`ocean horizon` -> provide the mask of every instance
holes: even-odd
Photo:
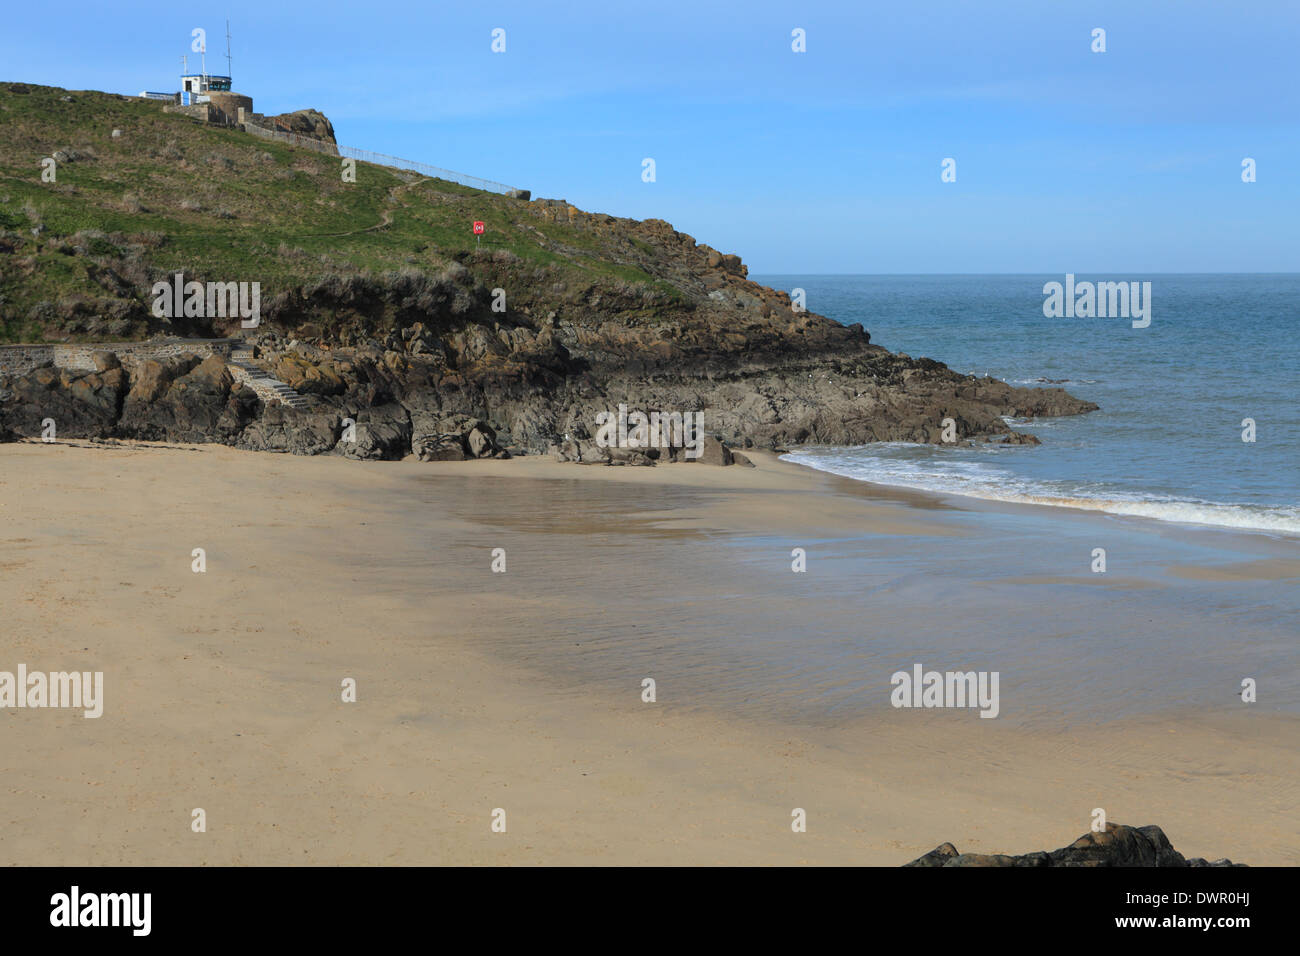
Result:
[[[838,275],[756,274],[755,280],[789,292],[802,288],[808,309],[846,324],[862,322],[875,345],[942,362],[958,372],[992,377],[1019,386],[1057,386],[1101,406],[1097,412],[1065,418],[1007,422],[1040,438],[1041,446],[872,444],[863,446],[796,448],[788,460],[866,482],[1002,501],[1077,508],[1210,527],[1300,536],[1300,411],[1294,401],[1300,377],[1299,315],[1300,273],[1074,274],[1077,282],[1151,282],[1150,326],[1136,329],[1128,318],[1054,318],[1044,315],[1045,283],[1065,281],[1063,274]]]

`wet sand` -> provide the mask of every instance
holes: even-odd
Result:
[[[1087,830],[1096,806],[1115,822],[1161,825],[1182,853],[1259,864],[1300,864],[1294,629],[1296,545],[1262,536],[1209,534],[1057,509],[1001,508],[863,485],[757,455],[757,469],[584,467],[541,460],[425,464],[259,455],[216,446],[0,445],[0,670],[103,670],[104,717],[50,709],[0,709],[1,859],[12,864],[902,864],[946,840],[969,852],[1019,852],[1063,846]],[[980,719],[975,711],[890,708],[888,675],[914,661],[941,669],[987,667],[1004,672],[1000,718]],[[1111,554],[1107,575],[1089,574],[1086,546],[1097,539]],[[1238,701],[1242,675],[1259,679],[1259,703]],[[805,548],[808,572],[791,573],[792,548]],[[807,810],[807,833],[791,832],[793,809]],[[192,573],[192,549],[206,549],[207,572]],[[207,832],[191,831],[192,809],[206,811]],[[356,680],[357,702],[341,701],[343,679]],[[656,703],[641,701],[645,677],[656,679]],[[494,548],[505,548],[506,573],[492,572]],[[506,833],[491,831],[493,809],[505,810]]]

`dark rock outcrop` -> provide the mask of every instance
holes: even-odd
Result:
[[[361,460],[392,460],[404,458],[411,450],[411,423],[408,411],[399,404],[392,403],[363,409],[355,413],[354,441],[340,440],[334,450],[345,457]]]
[[[46,419],[54,421],[56,438],[68,437],[103,438],[114,436],[123,401],[128,389],[126,373],[120,368],[99,372],[82,372],[44,367],[0,384],[0,431],[9,431],[25,437],[41,437]]]
[[[198,356],[188,355],[163,362],[148,360],[140,364],[131,378],[131,386],[124,403],[119,432],[125,437],[147,440],[166,440],[170,420],[161,405],[156,405],[168,392],[173,382],[193,369],[199,362]]]
[[[333,410],[311,409],[294,409],[275,402],[263,407],[260,416],[241,432],[235,446],[247,450],[309,455],[328,453],[339,443],[343,430],[341,417]]]
[[[336,145],[335,132],[331,122],[323,113],[314,109],[304,109],[265,118],[268,123],[286,132],[319,140]]]
[[[733,461],[732,453],[726,444],[713,437],[703,437],[702,444],[698,457],[694,459],[685,456],[686,461],[697,461],[702,463],[723,466],[731,465]]]
[[[237,444],[240,433],[256,416],[260,403],[253,391],[245,387],[236,388],[232,374],[222,357],[213,355],[172,380],[167,391],[144,408],[145,429],[151,434],[173,442],[217,442],[225,444]]]
[[[422,461],[453,461],[503,456],[505,451],[498,445],[496,431],[486,422],[467,415],[442,416],[424,411],[412,412],[412,434],[411,451]]]
[[[44,368],[12,379],[0,397],[0,423],[21,435],[37,436],[42,418],[55,417],[62,435],[209,442],[310,454],[333,450],[337,423],[349,416],[357,422],[357,441],[338,453],[357,458],[401,458],[411,453],[425,460],[493,457],[508,447],[585,463],[641,463],[688,459],[677,451],[624,449],[614,456],[593,442],[599,416],[623,403],[647,413],[697,413],[708,436],[701,462],[730,465],[733,447],[773,447],[804,443],[860,444],[874,441],[969,442],[1037,443],[1035,437],[1012,430],[1003,419],[1075,414],[1095,408],[1058,389],[1019,389],[1000,382],[957,375],[938,362],[895,355],[868,343],[866,334],[822,319],[803,327],[796,341],[774,326],[720,350],[716,341],[734,333],[708,326],[689,350],[686,335],[661,332],[647,340],[643,330],[608,321],[587,329],[544,320],[539,326],[485,317],[412,323],[400,332],[364,331],[346,323],[309,343],[268,330],[256,342],[262,366],[325,413],[319,421],[276,411],[234,380],[222,359],[191,356],[133,363],[127,371],[112,353],[96,353],[94,374]],[[297,439],[287,433],[300,426],[309,432]]]
[[[1135,827],[1108,822],[1105,832],[1088,832],[1067,847],[1051,851],[1038,851],[1016,856],[999,854],[962,854],[950,843],[945,843],[904,866],[913,867],[1213,867],[1244,866],[1225,859],[1209,862],[1201,858],[1186,859],[1175,850],[1160,827],[1152,825]]]

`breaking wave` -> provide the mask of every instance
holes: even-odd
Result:
[[[1216,502],[1164,495],[1137,494],[1100,483],[1033,480],[988,463],[943,459],[937,456],[889,457],[890,453],[915,453],[918,447],[886,442],[878,446],[797,451],[782,455],[782,459],[845,477],[873,483],[990,500],[1099,511],[1104,513],[1215,527],[1300,535],[1300,508]]]

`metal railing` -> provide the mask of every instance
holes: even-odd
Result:
[[[514,187],[422,163],[362,149],[329,143],[283,130],[247,121],[243,124],[247,131],[262,137],[277,140],[333,156],[346,157],[368,163],[411,171],[478,189],[503,194],[517,191]]]

